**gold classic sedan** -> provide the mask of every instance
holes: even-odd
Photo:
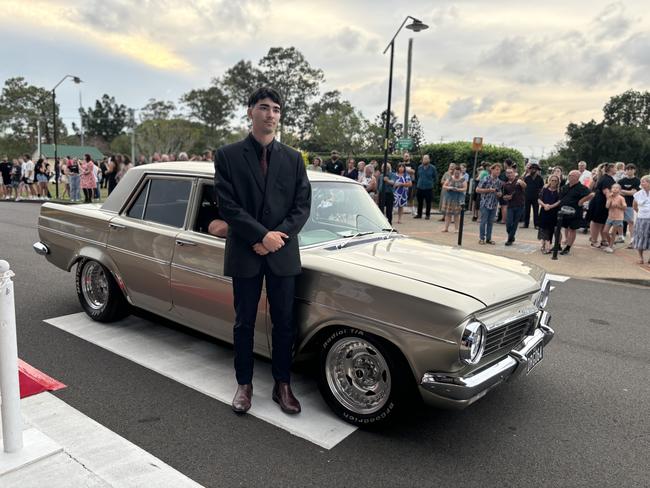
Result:
[[[542,360],[544,347],[554,336],[546,306],[551,286],[541,268],[516,260],[434,244],[399,234],[393,229],[361,185],[350,179],[309,171],[312,188],[311,216],[299,235],[303,272],[296,284],[296,357],[317,360],[320,391],[334,412],[347,421],[361,426],[383,422],[419,398],[438,407],[465,408],[504,381],[527,374]],[[39,239],[33,249],[57,267],[69,271],[76,265],[76,287],[81,306],[93,320],[108,322],[122,318],[135,306],[231,343],[234,319],[231,280],[223,275],[223,258],[227,225],[219,219],[219,208],[213,197],[214,167],[208,163],[179,162],[144,165],[131,169],[104,203],[72,206],[46,202],[42,207],[38,225]],[[266,296],[261,297],[254,345],[256,354],[270,358],[272,347]]]

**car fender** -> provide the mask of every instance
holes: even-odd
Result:
[[[128,292],[128,290],[122,278],[118,267],[112,258],[101,250],[96,247],[90,246],[83,246],[74,254],[67,267],[70,272],[74,265],[77,264],[83,260],[90,259],[100,263],[109,270],[129,304],[133,304]]]

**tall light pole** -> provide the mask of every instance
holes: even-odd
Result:
[[[385,179],[387,175],[388,155],[388,151],[390,132],[390,119],[391,109],[392,87],[393,70],[394,50],[394,42],[398,34],[409,20],[413,21],[405,27],[415,32],[427,29],[429,27],[421,21],[411,16],[407,16],[402,23],[384,51],[383,52],[384,55],[390,48],[390,67],[389,72],[388,99],[385,126],[384,153],[384,161],[382,181],[382,193],[379,198],[380,206],[384,209],[385,197]]]
[[[58,158],[57,145],[57,131],[56,122],[57,118],[56,101],[56,96],[55,91],[58,86],[69,77],[77,84],[83,82],[79,77],[71,75],[66,75],[56,84],[52,90],[53,116],[53,134],[55,175],[55,182],[56,198],[59,198],[59,186],[60,167]]]

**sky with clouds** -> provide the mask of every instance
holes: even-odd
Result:
[[[322,91],[337,89],[369,118],[374,119],[386,106],[389,56],[381,53],[407,14],[420,19],[431,27],[417,34],[404,29],[396,39],[393,107],[401,120],[404,109],[407,47],[409,36],[414,38],[411,109],[421,119],[428,141],[470,140],[474,136],[483,136],[487,142],[517,147],[526,154],[539,157],[563,138],[567,123],[601,118],[601,109],[610,97],[628,89],[649,90],[650,72],[650,15],[643,0],[547,0],[541,3],[516,0],[452,0],[418,1],[360,0],[351,1],[235,0],[0,0],[2,35],[0,46],[0,83],[12,76],[23,76],[31,83],[51,89],[66,73],[80,76],[83,85],[63,84],[56,90],[63,118],[68,124],[78,119],[79,96],[87,107],[106,92],[130,107],[141,108],[149,98],[176,100],[189,89],[204,87],[242,58],[256,62],[273,46],[296,46],[313,66],[323,69],[326,80]]]

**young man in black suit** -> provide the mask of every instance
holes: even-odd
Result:
[[[253,124],[250,134],[242,141],[219,148],[215,154],[215,185],[221,217],[228,225],[224,264],[224,274],[232,277],[236,317],[234,328],[235,369],[238,387],[231,406],[238,414],[248,411],[251,405],[253,366],[253,343],[255,320],[263,282],[265,278],[272,323],[272,373],[275,380],[272,396],[285,413],[299,413],[302,408],[290,389],[290,370],[294,337],[292,314],[294,298],[295,276],[301,273],[298,234],[309,216],[311,203],[311,189],[301,154],[274,139],[282,108],[281,97],[274,89],[265,87],[257,90],[249,97],[247,114]]]

